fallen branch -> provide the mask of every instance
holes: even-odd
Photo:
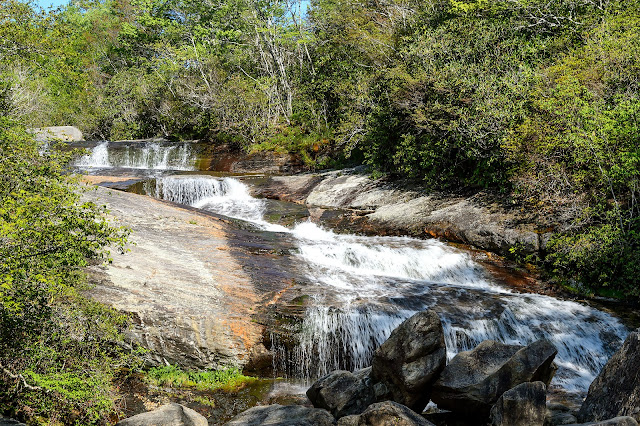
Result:
[[[20,380],[25,388],[32,391],[43,391],[47,393],[51,391],[50,390],[38,386],[34,386],[30,385],[26,382],[26,380],[22,374],[16,374],[11,372],[11,371],[4,367],[5,366],[1,363],[0,362],[0,367],[4,373],[10,377],[11,378],[16,380]]]

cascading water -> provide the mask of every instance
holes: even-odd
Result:
[[[188,205],[231,217],[237,218],[268,226],[268,223],[263,220],[264,204],[262,200],[251,197],[246,186],[238,180],[230,178],[219,179],[206,177],[170,176],[155,179],[155,185],[146,183],[144,188],[146,193],[155,197],[182,204]]]
[[[123,168],[157,170],[177,170],[181,171],[194,170],[195,157],[189,143],[174,144],[168,145],[157,143],[132,144],[101,142],[90,150],[89,154],[85,155],[76,162],[76,166],[82,168]]]
[[[281,373],[310,380],[335,369],[358,369],[369,365],[374,351],[404,319],[421,310],[432,308],[438,312],[443,321],[449,359],[459,351],[471,349],[483,340],[492,339],[512,344],[527,344],[541,338],[549,338],[558,350],[556,361],[560,367],[553,384],[569,392],[584,392],[609,357],[621,343],[628,331],[615,317],[587,306],[542,295],[513,293],[493,283],[482,267],[467,254],[435,240],[423,241],[409,238],[339,235],[308,222],[298,224],[292,230],[263,221],[264,201],[252,198],[244,184],[233,178],[181,177],[161,177],[147,192],[161,198],[249,221],[265,231],[285,232],[294,238],[297,249],[297,256],[306,267],[307,287],[314,300],[297,332],[298,345],[292,350],[280,344],[277,336],[273,336],[276,365]]]

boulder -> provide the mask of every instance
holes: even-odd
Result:
[[[173,403],[162,406],[155,410],[130,417],[119,422],[116,426],[203,426],[207,426],[208,422],[206,418],[195,411],[191,409],[176,403]]]
[[[491,425],[496,426],[529,425],[527,426],[543,426],[545,422],[546,408],[546,387],[544,383],[539,381],[523,383],[509,390],[502,395],[490,411],[490,415]]]
[[[379,403],[373,404],[366,409],[362,414],[349,416],[341,418],[338,422],[338,426],[434,426],[433,424],[407,407],[392,401],[387,401]]]
[[[61,140],[67,142],[83,141],[84,140],[82,132],[78,128],[71,126],[52,126],[54,127],[35,128],[30,130],[34,135],[36,140],[40,141],[53,140]]]
[[[275,405],[260,406],[252,408],[241,413],[224,425],[231,426],[257,426],[266,425],[293,426],[327,426],[336,424],[335,419],[326,410],[295,405],[285,406],[274,404]]]
[[[326,409],[337,419],[349,415],[362,413],[369,405],[375,402],[375,393],[367,371],[354,374],[348,371],[339,370],[331,373],[321,378],[312,385],[306,392],[307,396],[314,406],[314,407]]]
[[[632,417],[628,416],[622,416],[602,421],[585,423],[581,426],[587,426],[585,425],[594,426],[637,426],[638,422]]]
[[[432,398],[439,408],[449,410],[467,416],[487,418],[491,408],[504,392],[522,383],[533,381],[542,381],[547,387],[557,368],[553,362],[558,350],[547,340],[539,340],[526,347],[504,344],[489,340],[481,343],[474,350],[458,353],[446,367],[433,387]]]
[[[372,379],[385,385],[393,400],[406,406],[417,412],[421,412],[429,401],[431,388],[446,364],[446,349],[442,324],[437,313],[431,310],[427,310],[416,314],[406,320],[392,332],[389,338],[375,351],[372,363]]]
[[[604,420],[621,416],[630,416],[640,422],[640,331],[635,331],[629,335],[620,349],[610,359],[590,386],[587,396],[578,413],[578,420],[583,422]]]
[[[566,425],[573,424],[577,423],[577,418],[575,417],[576,411],[569,406],[563,403],[555,402],[550,402],[547,406],[545,425],[550,426]]]
[[[569,425],[577,423],[577,419],[571,412],[548,411],[546,417],[547,419],[545,424],[550,426]]]

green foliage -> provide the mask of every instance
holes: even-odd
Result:
[[[638,129],[640,115],[640,88],[637,81],[640,72],[639,16],[605,15],[600,25],[585,33],[585,43],[542,70],[532,87],[531,100],[526,118],[515,128],[503,145],[514,165],[513,178],[516,190],[521,198],[542,207],[548,214],[563,217],[571,226],[554,237],[549,247],[547,262],[553,275],[559,280],[587,291],[610,289],[632,296],[639,296],[637,261],[640,182],[640,140]]]
[[[489,188],[525,203],[544,221],[558,225],[559,231],[544,260],[551,277],[561,282],[581,281],[584,288],[615,287],[633,295],[639,279],[607,256],[634,260],[634,253],[614,247],[636,247],[640,158],[638,137],[640,8],[636,1],[530,0],[468,0],[312,1],[304,19],[295,1],[98,0],[71,3],[66,7],[44,13],[26,1],[10,0],[0,3],[0,99],[6,114],[30,125],[75,124],[93,138],[124,139],[155,136],[228,140],[247,149],[298,153],[309,169],[363,163],[370,165],[372,175],[411,178],[434,190]],[[599,260],[580,262],[577,257],[597,254]],[[611,242],[586,250],[598,238]]]
[[[562,279],[562,283],[568,287],[575,288],[583,293],[595,293],[601,295],[629,296],[640,297],[640,289],[637,284],[637,278],[640,273],[640,265],[637,261],[637,254],[640,247],[640,228],[638,219],[630,231],[623,231],[614,223],[588,227],[585,231],[577,233],[561,234],[552,239],[548,247],[550,252],[547,259],[552,265],[554,275]]]
[[[105,208],[82,200],[80,186],[64,172],[71,153],[62,153],[54,145],[43,151],[23,128],[3,116],[0,121],[0,260],[0,407],[24,418],[40,418],[44,421],[85,424],[100,423],[105,416],[116,411],[111,383],[117,368],[133,367],[137,363],[135,354],[124,349],[122,332],[129,324],[128,319],[112,309],[87,299],[81,294],[86,287],[84,269],[89,263],[108,260],[109,252],[104,248],[112,245],[122,252],[128,231],[111,227],[104,218]]]
[[[177,388],[194,388],[200,391],[211,391],[220,390],[232,392],[243,386],[247,383],[257,380],[256,378],[245,376],[236,368],[231,368],[220,370],[192,371],[185,371],[174,365],[151,368],[147,373],[147,379],[152,385]]]

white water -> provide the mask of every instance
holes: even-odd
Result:
[[[527,344],[541,338],[549,338],[558,350],[556,361],[560,368],[552,384],[571,392],[584,392],[610,356],[620,345],[628,331],[615,317],[587,306],[542,295],[516,294],[493,283],[482,267],[471,259],[469,255],[435,240],[423,241],[409,238],[339,235],[306,221],[290,229],[264,221],[265,202],[251,197],[246,186],[237,180],[202,177],[167,177],[156,180],[156,186],[147,188],[147,192],[161,198],[249,221],[262,230],[286,233],[293,237],[297,248],[297,257],[305,267],[310,293],[315,299],[313,306],[308,309],[298,334],[299,342],[295,350],[289,351],[273,336],[278,368],[282,374],[311,379],[340,368],[356,369],[368,366],[374,351],[404,319],[421,310],[433,307],[443,319],[449,359],[459,351],[471,349],[483,340],[492,339],[512,344]]]
[[[184,143],[176,145],[164,145],[157,143],[146,143],[142,146],[115,144],[107,142],[102,142],[75,163],[77,167],[86,168],[124,168],[158,170],[178,170],[182,171],[195,170],[195,157],[189,143]]]

